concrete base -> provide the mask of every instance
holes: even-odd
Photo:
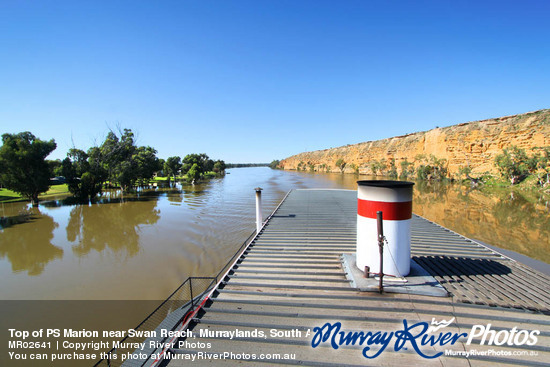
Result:
[[[386,277],[383,278],[383,284],[384,292],[391,293],[401,293],[442,297],[447,297],[448,293],[431,275],[413,260],[411,259],[410,274],[404,278]],[[362,291],[366,291],[379,292],[379,277],[364,278],[364,271],[358,269],[356,265],[356,254],[347,253],[341,255],[341,260],[346,274],[346,278],[351,281],[351,286]]]

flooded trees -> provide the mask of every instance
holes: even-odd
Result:
[[[99,147],[102,164],[107,173],[108,180],[112,183],[118,183],[122,191],[127,191],[133,188],[137,184],[143,183],[151,179],[156,171],[161,170],[159,160],[156,156],[156,150],[148,146],[136,146],[133,132],[129,129],[124,129],[119,138],[113,131],[109,132],[103,144]]]
[[[135,188],[149,185],[155,175],[164,169],[166,173],[175,177],[180,171],[193,181],[203,178],[222,176],[227,166],[223,160],[214,161],[205,154],[188,154],[182,162],[181,157],[169,157],[165,163],[156,156],[157,151],[149,146],[140,146],[136,144],[133,131],[129,129],[118,130],[118,134],[111,129],[101,145],[92,147],[86,151],[72,147],[63,161],[46,161],[46,157],[57,147],[54,140],[42,141],[29,132],[2,135],[3,144],[0,148],[0,185],[30,199],[34,206],[38,205],[38,196],[49,189],[52,175],[62,175],[74,197],[82,201],[90,201],[97,197],[105,187],[119,187],[124,193]]]
[[[97,147],[91,147],[87,153],[79,149],[74,148],[70,149],[62,163],[62,173],[67,182],[69,191],[78,199],[86,201],[94,199],[102,190],[103,184],[107,177],[106,172],[103,168],[100,161],[99,151]]]
[[[162,169],[156,154],[156,150],[148,146],[137,146],[134,141],[134,135],[130,129],[124,129],[119,138],[114,132],[110,131],[101,146],[91,148],[86,152],[75,148],[70,149],[63,163],[63,174],[66,178],[71,193],[80,200],[91,200],[101,193],[104,184],[107,180],[111,186],[118,184],[123,191],[131,190],[137,185],[146,185],[158,170]]]
[[[182,167],[181,158],[178,156],[171,156],[173,157],[168,157],[165,162],[163,168],[167,176],[173,176],[174,182],[178,173],[181,169]]]
[[[183,174],[185,174],[188,182],[195,182],[204,177],[213,176],[219,176],[225,174],[226,165],[223,160],[212,161],[206,153],[202,153],[200,154],[189,154],[184,157],[181,169]]]

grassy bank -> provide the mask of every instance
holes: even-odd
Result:
[[[534,176],[530,176],[525,179],[518,184],[512,185],[509,180],[504,180],[504,179],[493,176],[483,180],[483,186],[490,188],[507,189],[514,191],[523,192],[534,193],[545,195],[550,195],[550,186],[541,187],[536,177]],[[469,183],[469,181],[465,180],[464,183]]]
[[[40,195],[38,199],[47,199],[52,197],[58,195],[70,194],[67,184],[62,184],[60,185],[55,185],[51,186],[47,192]],[[3,203],[22,201],[28,201],[28,199],[19,195],[19,194],[10,190],[4,188],[0,188],[0,202],[5,202]],[[208,172],[204,174],[202,180],[214,178],[219,176],[214,172]],[[167,177],[156,177],[151,180],[151,183],[158,182],[168,182],[169,178]],[[187,176],[177,176],[176,179],[178,181],[187,181]],[[173,180],[172,176],[169,180]]]
[[[41,199],[46,199],[58,195],[69,194],[68,185],[66,184],[57,185],[51,186],[49,190],[45,193],[42,194],[38,197]],[[10,190],[1,188],[0,191],[0,202],[10,202],[25,201],[29,200]]]
[[[55,185],[51,186],[47,192],[40,195],[38,199],[46,199],[50,198],[54,196],[61,195],[70,194],[67,184],[63,184],[59,185]],[[19,195],[19,194],[10,190],[4,188],[0,188],[0,202],[5,202],[3,203],[22,201],[28,201],[28,199]],[[201,180],[204,180],[214,178],[219,176],[214,172],[206,172]],[[151,183],[160,182],[168,182],[169,178],[167,177],[155,177],[150,181]],[[188,177],[184,176],[177,176],[176,179],[178,181],[186,182]],[[173,177],[170,177],[170,180],[173,180]]]

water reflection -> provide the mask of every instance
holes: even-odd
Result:
[[[0,232],[0,257],[8,259],[11,264],[13,273],[24,272],[31,276],[39,275],[43,272],[46,265],[53,260],[63,258],[63,249],[55,246],[51,243],[54,236],[52,231],[59,226],[50,215],[46,215],[41,213],[38,207],[32,208],[24,208],[15,215],[2,218],[2,225]]]
[[[129,256],[135,256],[140,251],[139,234],[141,225],[153,225],[160,219],[160,210],[156,209],[157,201],[143,199],[148,195],[141,195],[140,201],[133,198],[104,200],[99,203],[88,205],[77,205],[71,209],[70,216],[66,229],[67,241],[78,243],[72,247],[74,253],[79,256],[87,255],[91,251],[104,252],[107,248],[116,253],[124,252]]]
[[[191,209],[198,209],[202,207],[204,202],[204,196],[207,192],[208,191],[201,189],[203,188],[195,188],[197,189],[189,190],[184,190],[182,193],[184,203]]]
[[[157,192],[161,192],[166,195],[167,200],[175,205],[187,204],[189,208],[194,209],[202,206],[205,201],[205,195],[209,193],[208,186],[209,188],[209,183],[202,183],[193,185],[189,184],[183,184],[179,182],[172,182],[169,186],[166,185],[162,188],[157,190]]]
[[[480,240],[491,245],[520,253],[550,264],[550,217],[548,207],[548,203],[537,198],[503,189],[485,188],[480,190],[458,185],[448,184],[428,185],[424,183],[415,184],[413,211],[416,213],[468,237]]]
[[[182,194],[181,190],[176,189],[172,189],[170,190],[164,190],[164,191],[166,194],[167,200],[171,203],[181,204],[183,200]]]

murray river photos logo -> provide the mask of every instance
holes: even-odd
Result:
[[[344,345],[363,345],[362,354],[365,358],[372,359],[377,357],[385,351],[387,347],[393,346],[394,351],[406,350],[410,347],[419,355],[430,360],[441,356],[444,352],[440,351],[434,354],[426,354],[422,351],[422,347],[453,345],[463,338],[467,338],[466,345],[470,345],[474,338],[480,338],[479,345],[514,346],[528,345],[533,347],[538,341],[539,330],[519,330],[515,327],[508,330],[491,330],[491,324],[483,325],[474,325],[468,333],[445,332],[441,330],[454,323],[455,318],[448,320],[437,321],[432,319],[431,325],[426,322],[409,323],[405,318],[403,322],[403,329],[395,331],[343,331],[341,322],[326,323],[321,327],[317,327],[313,329],[312,347],[315,348],[323,343],[328,343],[332,348],[337,349]]]

